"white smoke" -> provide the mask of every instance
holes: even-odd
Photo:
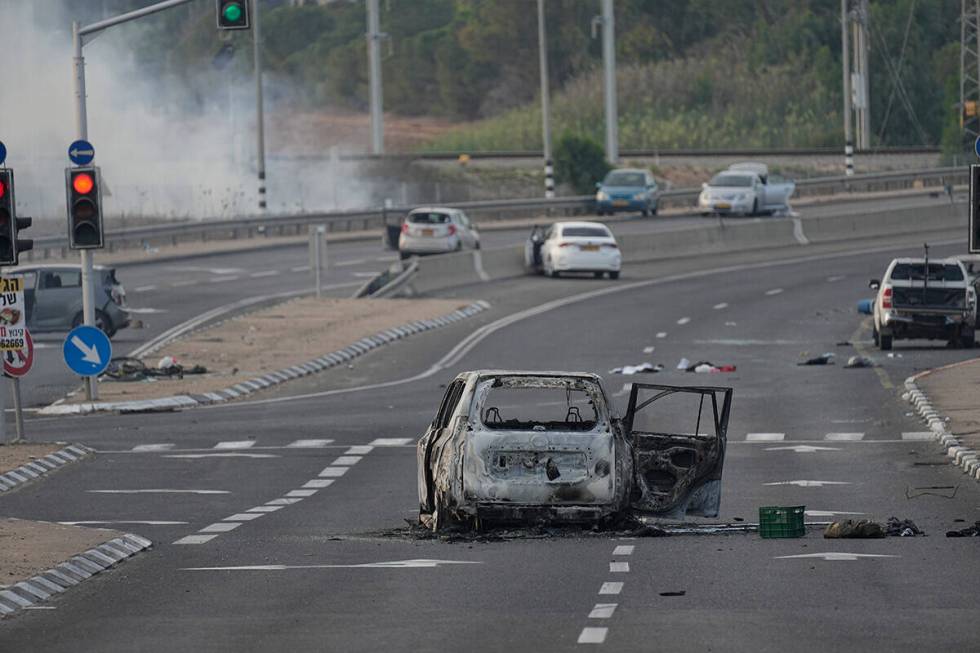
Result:
[[[134,57],[132,48],[140,46],[139,34],[161,14],[111,28],[85,43],[88,127],[88,140],[93,143],[108,195],[103,202],[107,215],[129,219],[160,218],[224,218],[258,214],[255,123],[256,109],[255,88],[250,67],[238,62],[219,72],[209,59],[201,62],[193,79],[149,79]],[[79,0],[0,0],[0,40],[5,46],[0,70],[0,139],[8,148],[7,166],[16,169],[18,212],[44,219],[64,217],[64,168],[68,166],[67,147],[76,138],[71,43],[72,8],[84,4]],[[275,134],[266,130],[268,213],[273,214],[318,211],[369,205],[372,189],[368,182],[357,181],[357,169],[324,156],[291,160],[291,151],[276,144]],[[236,37],[235,46],[248,51],[243,60],[251,61],[251,35]],[[284,108],[266,103],[267,124]],[[189,9],[201,13],[214,5],[210,2],[194,2]],[[214,30],[215,52],[220,47],[219,32]],[[267,89],[277,82],[266,78]],[[60,12],[53,21],[50,11]]]

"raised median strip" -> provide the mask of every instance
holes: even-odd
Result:
[[[166,411],[225,402],[345,364],[371,351],[412,335],[448,326],[474,316],[490,308],[489,302],[480,300],[434,318],[417,320],[382,330],[362,338],[342,348],[312,359],[262,374],[214,391],[180,394],[149,399],[118,401],[62,403],[42,408],[39,413],[45,415],[59,415],[82,414],[97,412],[119,412],[124,413]]]
[[[0,617],[10,616],[21,610],[34,608],[86,580],[151,547],[153,542],[140,536],[128,533],[108,540],[81,553],[73,556],[46,570],[9,585],[0,585]],[[41,522],[29,522],[33,529],[47,524]],[[55,528],[56,525],[46,525]],[[94,533],[91,529],[84,529]]]
[[[971,394],[971,387],[976,388],[976,380],[980,375],[980,359],[974,359],[919,373],[905,380],[906,393],[902,396],[912,404],[916,411],[928,425],[933,439],[939,442],[951,463],[962,469],[968,477],[980,481],[980,453],[976,439],[961,435],[969,432],[966,427],[980,421],[980,408],[975,407],[975,396]],[[936,377],[955,375],[950,380],[957,391],[965,392],[966,405],[959,407],[957,398],[949,396],[953,391],[940,385],[930,396],[920,387],[928,377]],[[941,412],[956,412],[955,420]],[[963,383],[965,377],[973,382],[968,385]],[[951,411],[950,406],[957,406]],[[947,408],[936,408],[943,405]],[[910,436],[920,434],[906,434]]]
[[[92,454],[95,450],[80,444],[73,444],[10,470],[0,475],[0,494],[4,493],[28,484],[45,476],[56,469],[75,462]]]

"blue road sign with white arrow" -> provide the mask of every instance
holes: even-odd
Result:
[[[67,365],[72,371],[81,376],[96,376],[106,370],[112,355],[112,348],[108,337],[99,329],[93,326],[81,325],[70,331],[66,337],[63,347],[64,358]]]
[[[0,165],[4,164],[7,154],[7,150],[5,144],[2,142],[0,142]]]
[[[94,146],[89,142],[85,140],[77,140],[68,147],[68,154],[72,163],[80,166],[89,164],[94,159],[95,153]]]

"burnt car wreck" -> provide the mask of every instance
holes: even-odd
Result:
[[[464,371],[448,386],[435,417],[417,446],[420,523],[434,530],[459,525],[479,528],[489,524],[593,523],[608,524],[636,515],[679,519],[686,515],[717,516],[720,508],[721,479],[732,396],[732,388],[633,384],[626,414],[618,418],[598,376],[590,373],[500,371]]]

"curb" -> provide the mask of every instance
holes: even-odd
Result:
[[[47,406],[38,411],[39,415],[74,415],[100,412],[137,413],[171,411],[180,409],[226,402],[299,378],[307,376],[348,362],[379,347],[415,334],[443,327],[473,316],[490,308],[490,304],[482,299],[453,312],[433,319],[410,322],[366,337],[344,348],[300,364],[268,373],[215,392],[172,396],[158,399],[116,402],[97,402],[67,405],[63,404]]]
[[[0,494],[30,483],[61,467],[73,463],[94,453],[93,449],[80,444],[67,446],[59,450],[0,475]]]
[[[918,388],[917,380],[937,370],[929,370],[907,378],[904,385],[907,391],[902,397],[912,404],[917,412],[928,425],[934,435],[934,439],[940,443],[951,463],[961,468],[968,477],[980,481],[980,453],[963,445],[948,429],[946,425],[948,417],[940,416],[937,412],[928,396]],[[946,367],[951,367],[963,364],[962,362]]]
[[[0,617],[6,617],[24,608],[28,608],[48,600],[53,596],[61,593],[87,579],[114,566],[120,562],[150,548],[152,544],[151,540],[132,534],[125,534],[121,537],[113,539],[59,564],[55,567],[11,586],[0,586]]]

